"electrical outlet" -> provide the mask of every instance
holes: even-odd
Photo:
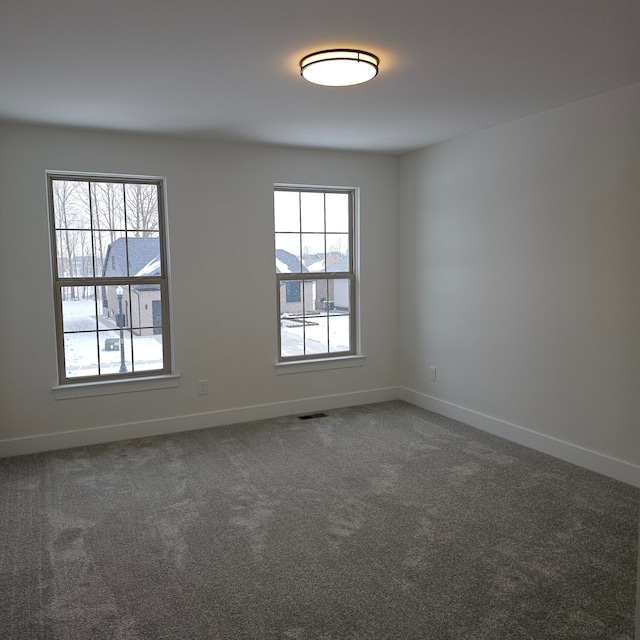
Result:
[[[208,382],[208,380],[204,379],[206,380],[199,380],[197,384],[197,387],[198,395],[207,395],[209,391]]]
[[[434,366],[430,366],[430,380],[432,381],[436,381],[436,367]]]

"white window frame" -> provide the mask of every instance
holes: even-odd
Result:
[[[303,372],[324,369],[346,368],[363,365],[364,357],[360,354],[358,273],[359,257],[358,231],[359,213],[359,189],[354,187],[275,183],[273,192],[281,191],[325,193],[343,193],[349,195],[349,272],[276,273],[277,327],[277,351],[276,374]],[[345,279],[349,281],[350,324],[349,329],[350,349],[346,351],[321,353],[300,354],[291,356],[283,356],[281,342],[281,285],[289,281],[302,281],[301,288],[304,296],[304,280]]]
[[[57,171],[46,171],[52,269],[52,276],[57,356],[58,386],[54,387],[55,399],[90,396],[178,386],[178,377],[173,371],[173,360],[171,322],[169,255],[167,229],[166,181],[165,177]],[[156,186],[158,196],[158,231],[161,268],[159,275],[106,277],[99,275],[76,277],[61,277],[58,262],[53,186],[54,181],[114,183],[119,184],[143,184]],[[158,285],[161,293],[163,367],[151,370],[129,371],[122,373],[101,373],[85,376],[68,376],[66,371],[62,293],[64,287],[106,287],[120,285]],[[94,231],[92,218],[90,231]]]

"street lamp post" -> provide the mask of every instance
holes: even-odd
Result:
[[[124,336],[124,331],[125,317],[122,310],[122,306],[123,288],[119,284],[116,291],[118,302],[118,309],[119,311],[116,319],[116,323],[119,328],[120,337],[119,341],[120,345],[120,354],[121,362],[119,372],[124,373],[128,371],[125,365]]]

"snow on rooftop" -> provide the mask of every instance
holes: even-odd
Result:
[[[141,269],[136,273],[136,276],[146,276],[159,275],[161,268],[160,256],[157,256]]]
[[[325,270],[325,260],[321,259],[307,266],[308,270],[311,272],[324,272]]]

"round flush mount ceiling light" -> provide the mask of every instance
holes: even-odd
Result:
[[[379,58],[372,54],[364,51],[351,49],[335,49],[316,52],[303,57],[300,62],[301,75],[310,82],[321,85],[330,86],[347,86],[361,84],[374,78],[378,74]]]

